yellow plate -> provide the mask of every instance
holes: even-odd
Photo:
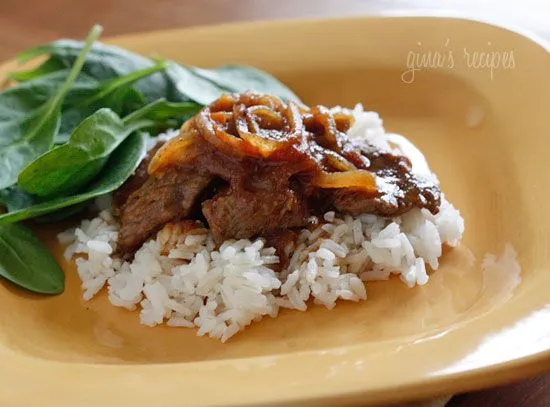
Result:
[[[110,306],[104,294],[90,303],[83,303],[74,267],[64,262],[50,232],[50,242],[67,272],[67,290],[58,297],[33,297],[4,283],[0,288],[0,404],[4,406],[115,406],[250,405],[291,403],[316,405],[355,402],[363,405],[436,395],[492,385],[541,371],[548,367],[550,339],[550,258],[549,254],[550,206],[550,57],[542,46],[508,30],[461,19],[406,17],[258,23],[149,33],[115,38],[112,42],[142,53],[152,53],[190,64],[209,66],[232,62],[247,63],[276,74],[309,103],[353,105],[359,101],[382,114],[388,130],[406,134],[425,152],[451,202],[461,209],[467,225],[462,247],[447,252],[427,286],[410,289],[396,281],[368,284],[368,302],[339,304],[333,312],[317,306],[306,313],[284,311],[278,319],[264,319],[223,345],[214,339],[195,337],[195,330],[140,327],[136,314]],[[2,77],[13,65],[2,66]]]

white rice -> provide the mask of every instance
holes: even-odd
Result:
[[[324,216],[324,222],[313,230],[302,230],[291,251],[290,265],[283,271],[277,273],[271,268],[280,261],[274,248],[264,247],[264,240],[228,240],[217,249],[208,230],[201,228],[182,234],[176,225],[168,225],[137,251],[132,262],[124,262],[111,256],[116,248],[118,225],[109,210],[109,198],[104,198],[95,204],[103,209],[97,218],[83,221],[79,227],[59,234],[60,241],[68,246],[65,253],[67,259],[75,258],[85,300],[89,300],[106,286],[110,303],[131,310],[139,309],[141,324],[152,326],[164,323],[173,327],[198,328],[198,335],[205,335],[225,341],[251,323],[266,315],[276,317],[281,307],[305,311],[313,303],[332,309],[338,300],[359,301],[368,298],[364,282],[387,279],[394,274],[410,287],[428,282],[427,265],[434,270],[438,269],[443,244],[457,246],[464,230],[464,223],[458,211],[443,197],[440,213],[433,215],[426,210],[415,209],[398,218],[386,219],[368,214],[355,217],[328,212]],[[350,132],[351,137],[366,137],[374,143],[387,148],[390,136],[385,133],[377,113],[363,111],[361,105],[352,110],[357,120]]]

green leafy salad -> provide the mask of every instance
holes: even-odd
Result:
[[[217,99],[222,93],[254,90],[293,100],[298,99],[289,89],[269,74],[248,66],[228,65],[213,69],[204,69],[179,64],[173,61],[148,58],[120,48],[97,42],[103,28],[95,25],[85,41],[61,40],[25,51],[18,56],[18,62],[25,63],[41,57],[46,59],[34,69],[9,74],[10,85],[0,93],[0,275],[21,287],[43,294],[56,294],[64,291],[64,274],[52,255],[23,221],[31,219],[35,222],[56,222],[86,209],[90,200],[116,190],[132,175],[145,154],[146,138],[171,128],[177,128],[205,105]]]

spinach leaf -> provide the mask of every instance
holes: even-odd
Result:
[[[34,203],[34,198],[21,189],[14,185],[3,190],[0,190],[0,202],[9,212],[21,209],[29,206]]]
[[[4,146],[9,144],[14,141],[19,139],[21,134],[20,125],[28,116],[48,102],[67,78],[69,71],[65,70],[46,75],[33,81],[26,82],[15,87],[12,87],[0,92],[0,146]],[[82,87],[88,85],[90,78],[83,76],[79,76],[78,81],[72,85],[76,92],[80,91]]]
[[[149,68],[155,65],[155,61],[121,48],[96,42],[92,47],[82,68],[82,72],[100,81],[113,79],[130,74],[136,71]],[[47,69],[43,65],[56,66],[66,68],[72,66],[84,46],[84,42],[64,39],[30,49],[18,55],[18,60],[22,63],[29,61],[39,56],[48,55],[49,59],[33,71],[33,73],[27,72],[27,76],[35,77]],[[143,94],[148,102],[164,97],[174,101],[182,101],[173,89],[174,85],[168,76],[163,73],[155,73],[136,85],[137,89]]]
[[[135,89],[132,84],[155,71],[164,69],[161,62],[153,67],[118,78],[114,80],[98,81],[81,72],[66,96],[62,108],[61,125],[55,139],[56,144],[66,143],[73,130],[87,117],[102,107],[109,107],[120,115],[126,115],[146,105],[147,102],[139,90]],[[0,93],[0,147],[7,144],[18,137],[18,123],[24,119],[43,104],[52,98],[58,88],[68,76],[69,71],[64,69],[23,83]]]
[[[221,88],[226,89],[227,91],[240,93],[245,91],[252,90],[278,96],[285,100],[296,101],[301,101],[293,92],[273,76],[267,73],[252,67],[243,65],[227,65],[214,69],[204,69],[192,67],[188,69],[197,77],[206,79],[210,81]]]
[[[144,138],[141,134],[135,133],[127,138],[111,155],[107,163],[101,172],[91,184],[85,187],[82,191],[70,196],[61,197],[49,200],[45,202],[38,202],[25,208],[4,214],[0,215],[0,225],[24,220],[54,212],[60,209],[66,208],[111,192],[118,188],[130,177],[137,167],[145,154],[145,142]]]
[[[141,92],[133,87],[116,89],[113,93],[106,98],[105,103],[122,117],[127,115],[147,105],[147,101]]]
[[[52,255],[44,245],[30,230],[19,224],[0,225],[0,275],[18,285],[32,291],[45,294],[58,294],[64,290],[64,276],[63,272]]]
[[[26,208],[41,202],[40,198],[28,194],[24,191],[16,186],[13,186],[0,191],[0,205],[4,205],[8,212],[12,212]],[[89,202],[82,202],[82,203],[66,208],[35,218],[34,220],[40,223],[56,222],[67,218],[84,210],[89,206]]]
[[[166,72],[154,74],[139,82],[136,86],[143,94],[148,102],[163,98],[173,102],[193,101],[203,105],[210,103],[225,92],[242,92],[246,90],[253,90],[273,94],[288,100],[299,100],[296,95],[283,84],[271,75],[251,67],[242,65],[229,65],[210,70],[180,65],[170,60]],[[98,43],[90,51],[82,72],[98,80],[110,79],[125,75],[138,70],[150,67],[154,64],[153,60],[120,48]],[[34,75],[38,75],[42,72],[49,72],[44,65],[63,67],[70,67],[83,46],[81,42],[69,40],[61,40],[48,44],[26,51],[18,56],[23,63],[38,56],[49,55],[49,59],[39,67]]]
[[[33,221],[40,223],[49,223],[58,222],[64,220],[82,212],[89,207],[89,202],[81,202],[81,203],[59,210],[55,211],[39,217],[34,218]]]
[[[50,59],[35,69],[26,71],[22,71],[14,72],[8,74],[8,78],[18,82],[22,82],[32,80],[43,76],[52,73],[60,71],[65,69],[65,66],[58,61],[53,59]]]
[[[53,142],[55,133],[58,131],[60,123],[60,115],[59,108],[55,105],[48,103],[46,108],[41,108],[33,113],[18,124],[20,138],[4,146],[0,150],[0,168],[2,168],[2,172],[0,172],[0,188],[5,188],[14,184],[20,171],[33,159],[49,149]]]
[[[299,98],[289,89],[274,77],[264,72],[248,66],[240,65],[229,65],[214,69],[203,69],[195,67],[179,65],[173,62],[169,62],[167,66],[167,74],[173,81],[177,90],[191,100],[203,105],[209,104],[221,96],[224,92],[235,92],[239,93],[251,90],[262,92],[278,96],[286,100],[299,101]]]
[[[186,98],[202,105],[206,105],[212,102],[221,96],[221,94],[227,91],[227,89],[223,88],[204,78],[194,75],[191,69],[173,62],[169,62],[167,68],[167,74],[173,82],[176,90]]]
[[[55,144],[61,144],[67,142],[72,132],[84,119],[103,107],[108,107],[116,113],[120,115],[125,115],[144,106],[147,102],[139,90],[133,88],[133,84],[152,74],[165,69],[164,62],[158,62],[154,66],[113,79],[97,82],[89,86],[67,94],[67,107],[63,112],[61,127],[55,140]]]
[[[9,187],[15,183],[20,172],[26,165],[51,147],[60,126],[61,112],[61,107],[65,96],[76,79],[85,60],[88,51],[101,32],[101,27],[95,26],[90,33],[83,49],[72,68],[66,80],[50,100],[35,109],[27,116],[17,119],[13,128],[15,134],[11,135],[11,141],[0,148],[0,169],[0,190]],[[12,119],[8,116],[7,121]]]
[[[67,77],[66,71],[45,76],[39,80],[26,83],[14,88],[10,88],[0,93],[0,148],[9,145],[17,141],[21,138],[22,134],[21,124],[30,116],[45,105],[52,96]]]
[[[153,66],[132,72],[128,74],[101,82],[100,86],[89,95],[81,102],[76,105],[90,105],[99,102],[103,99],[111,94],[116,90],[128,87],[141,80],[157,72],[165,70],[166,66],[165,62],[159,61],[153,65]]]
[[[164,99],[159,99],[128,115],[124,120],[127,122],[134,122],[140,120],[151,120],[157,125],[161,126],[174,120],[173,127],[176,127],[184,121],[191,117],[201,109],[201,105],[193,102],[182,102],[178,103],[174,102],[169,102]]]
[[[43,197],[50,197],[73,193],[90,182],[102,169],[111,153],[132,133],[142,128],[151,126],[153,122],[141,120],[128,124],[120,118],[110,109],[104,108],[97,111],[85,120],[77,127],[67,143],[52,149],[39,157],[31,163],[19,174],[18,185],[28,193]]]

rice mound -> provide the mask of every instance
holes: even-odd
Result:
[[[464,230],[464,222],[459,212],[443,196],[440,211],[436,216],[424,209],[414,209],[399,217],[388,219],[369,214],[356,217],[327,212],[322,221],[314,230],[302,229],[293,247],[287,247],[291,262],[285,270],[277,272],[272,268],[280,260],[274,248],[266,247],[263,239],[247,240],[229,240],[216,248],[210,232],[199,224],[196,229],[183,233],[177,224],[168,224],[152,239],[146,242],[136,253],[133,261],[129,262],[112,257],[117,245],[118,226],[109,209],[109,196],[95,203],[103,209],[95,219],[82,221],[80,226],[59,235],[59,240],[68,246],[64,255],[68,259],[75,258],[85,300],[90,300],[106,286],[109,300],[113,305],[133,310],[140,308],[140,323],[151,326],[164,323],[174,327],[199,328],[197,333],[225,341],[251,323],[266,315],[276,317],[281,307],[305,311],[311,303],[323,305],[331,310],[339,300],[359,301],[367,299],[365,281],[386,280],[394,273],[409,287],[426,284],[429,278],[425,267],[438,268],[443,245],[458,246]],[[359,104],[353,111],[356,121],[350,132],[350,137],[367,137],[370,142],[387,147],[391,137],[384,132],[380,118],[373,112],[365,112]],[[428,165],[413,162],[413,168],[425,169]],[[436,177],[432,173],[424,172],[425,177]]]

